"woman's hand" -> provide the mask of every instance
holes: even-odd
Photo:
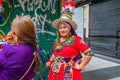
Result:
[[[16,44],[16,43],[13,37],[14,34],[11,30],[9,33],[8,31],[7,38],[7,42],[11,44]]]
[[[82,65],[80,65],[77,61],[76,63],[72,65],[72,68],[79,70],[81,70],[83,68]]]
[[[51,57],[46,63],[46,67],[51,67],[53,63],[54,58],[54,54],[53,53]]]
[[[48,61],[47,63],[46,61],[46,67],[50,67],[52,63],[53,62]]]
[[[92,58],[93,57],[89,55],[85,55],[83,59],[80,63],[79,65],[79,63],[75,63],[75,64],[71,66],[74,68],[80,70],[84,68],[89,62]]]

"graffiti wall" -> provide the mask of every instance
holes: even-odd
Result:
[[[51,27],[51,24],[54,19],[58,18],[60,13],[59,14],[60,8],[60,0],[2,0],[2,6],[0,10],[0,35],[5,34],[7,34],[10,29],[10,25],[13,19],[18,15],[20,16],[21,15],[25,15],[30,17],[34,22],[36,26],[36,34],[39,46],[39,47],[41,50],[41,55],[40,57],[41,61],[41,65],[39,74],[36,75],[35,80],[47,80],[47,76],[46,76],[48,73],[49,69],[46,69],[45,66],[46,60],[48,60],[50,58],[51,54],[51,48],[53,43],[56,36],[56,34],[55,36],[56,30]]]
[[[10,24],[11,20],[10,19],[12,10],[12,6],[11,2],[7,0],[3,0],[2,3],[2,5],[0,7],[0,35],[6,34],[10,29]],[[3,4],[4,4],[4,5],[3,6]]]

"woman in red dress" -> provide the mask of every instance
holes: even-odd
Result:
[[[89,45],[85,44],[81,37],[77,35],[75,31],[77,28],[77,27],[76,23],[72,20],[71,21],[71,16],[65,13],[61,15],[60,19],[56,19],[55,22],[54,20],[52,26],[58,30],[58,39],[57,37],[56,41],[53,46],[52,51],[52,55],[50,59],[50,60],[47,61],[46,66],[49,67],[50,67],[50,71],[48,76],[48,80],[82,80],[82,76],[81,71],[89,62],[91,59],[93,55],[93,53],[92,53],[90,48]],[[84,57],[81,56],[84,55]]]

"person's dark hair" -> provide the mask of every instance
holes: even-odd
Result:
[[[36,35],[35,26],[33,22],[29,17],[25,16],[18,16],[13,20],[11,29],[14,30],[15,33],[18,37],[18,43],[29,43],[33,45],[34,50],[35,54],[36,52],[37,54],[34,55],[35,59],[34,65],[35,67],[35,72],[38,72],[39,70],[40,65],[40,61],[38,56],[37,48],[38,50],[38,45],[36,41]]]
[[[74,29],[70,23],[66,21],[63,21],[59,23],[58,26],[61,24],[66,24],[70,27],[71,31],[70,30],[71,34],[72,35],[77,36],[77,34]]]
[[[77,36],[77,34],[74,29],[70,23],[66,22],[71,28],[71,33],[72,35]]]

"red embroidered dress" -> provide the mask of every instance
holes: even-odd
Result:
[[[62,43],[61,43],[58,41],[56,41],[53,47],[52,52],[53,53],[55,57],[53,61],[52,66],[50,69],[50,74],[49,72],[48,80],[82,80],[82,78],[81,71],[76,69],[72,69],[70,64],[72,63],[76,63],[76,62],[80,63],[82,58],[80,54],[80,53],[84,53],[83,54],[89,51],[90,51],[90,47],[82,41],[81,37],[77,36],[73,36],[71,37],[66,41]]]

